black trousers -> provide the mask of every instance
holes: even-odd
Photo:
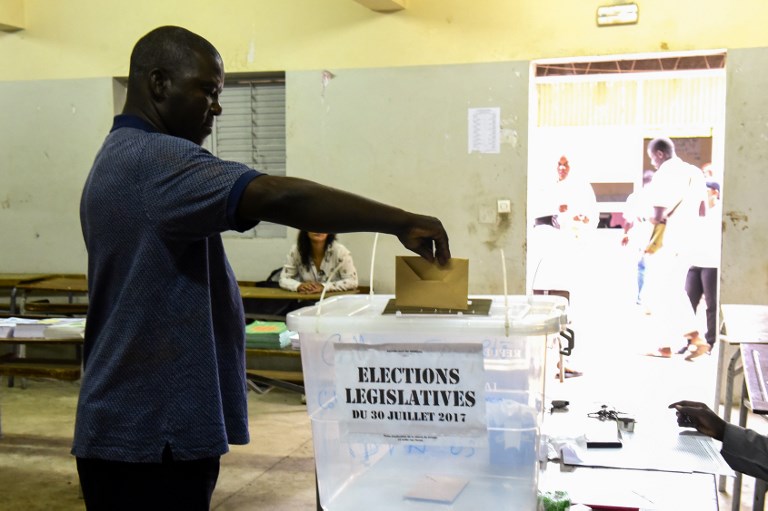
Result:
[[[174,461],[170,448],[165,447],[162,463],[133,463],[93,459],[77,458],[77,467],[84,499],[87,511],[176,511],[209,511],[211,498],[218,477],[220,464],[220,457],[186,461]]]
[[[710,347],[714,347],[717,329],[717,321],[718,301],[717,296],[718,272],[718,268],[711,268],[692,266],[689,270],[687,275],[685,288],[694,311],[696,311],[703,295],[706,301],[706,315],[707,329],[705,338]]]

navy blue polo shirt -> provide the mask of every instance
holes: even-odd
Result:
[[[227,230],[245,230],[255,225],[238,223],[236,209],[246,185],[260,174],[241,163],[222,161],[192,142],[155,131],[152,126],[133,116],[117,116],[111,131],[97,155],[83,191],[80,208],[81,225],[88,254],[89,306],[84,345],[84,370],[78,404],[72,453],[79,457],[135,462],[160,462],[164,446],[169,443],[175,459],[186,460],[222,455],[230,445],[249,442],[246,392],[243,310],[236,279],[225,255],[220,233]]]

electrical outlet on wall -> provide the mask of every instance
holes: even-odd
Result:
[[[497,212],[501,214],[508,213],[512,212],[511,211],[511,201],[508,199],[499,199],[501,200],[497,200]]]

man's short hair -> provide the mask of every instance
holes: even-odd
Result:
[[[719,182],[711,180],[706,182],[706,185],[708,189],[716,190],[719,194],[720,190],[720,186]]]
[[[147,76],[150,71],[157,68],[165,70],[171,74],[194,64],[196,54],[220,55],[212,44],[202,37],[186,29],[176,26],[162,26],[151,31],[142,37],[134,46],[130,59],[129,82]]]
[[[657,137],[652,140],[648,145],[648,150],[652,152],[661,151],[667,156],[670,157],[675,156],[675,148],[674,144],[670,138],[666,137]]]

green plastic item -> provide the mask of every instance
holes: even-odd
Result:
[[[552,492],[548,491],[549,492],[539,492],[538,499],[538,511],[566,511],[570,509],[571,505],[571,501],[567,492],[563,491],[556,491]]]

